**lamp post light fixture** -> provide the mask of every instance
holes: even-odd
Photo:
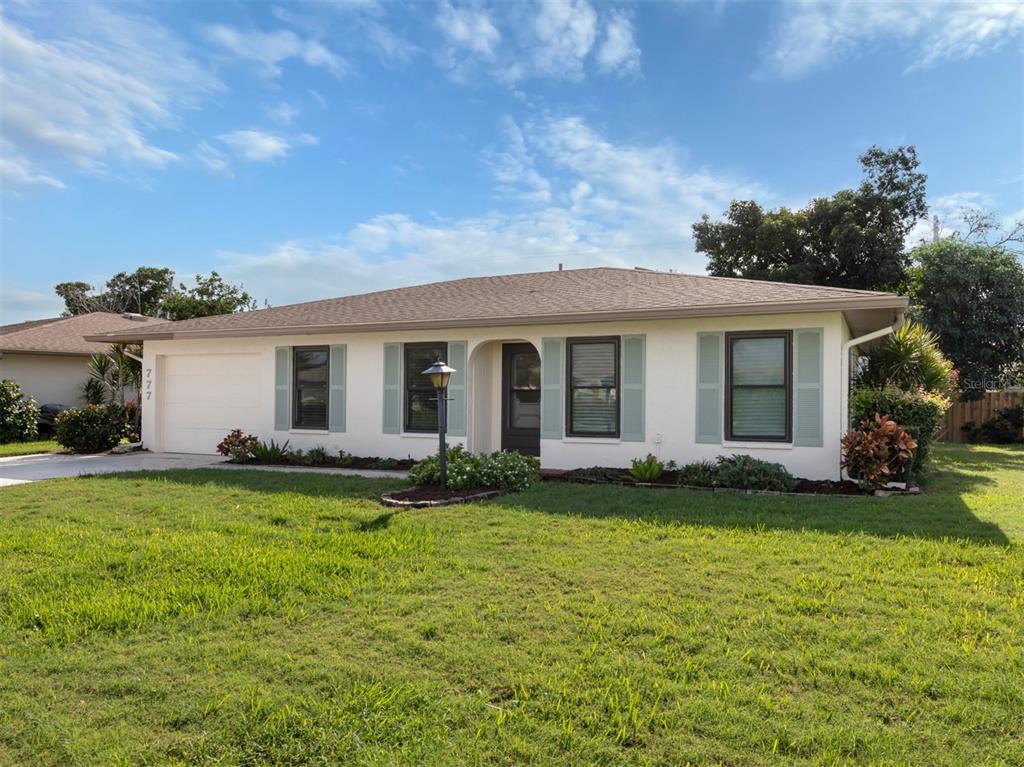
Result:
[[[455,370],[442,361],[437,361],[421,373],[430,376],[433,385],[437,393],[437,409],[439,444],[439,463],[440,483],[441,489],[447,489],[446,442],[447,408],[447,389],[451,375]]]

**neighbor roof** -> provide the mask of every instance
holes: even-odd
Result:
[[[21,323],[22,329],[17,326],[6,326],[0,337],[0,352],[77,355],[89,355],[107,349],[112,341],[100,342],[85,341],[85,336],[130,329],[140,329],[169,324],[166,320],[149,317],[102,312],[95,312],[86,314],[43,321],[32,321]]]
[[[141,328],[93,336],[92,340],[132,340],[367,331],[533,324],[857,309],[904,309],[907,299],[890,293],[651,271],[605,267],[461,279],[265,309],[179,321],[163,327]]]
[[[52,323],[61,320],[61,317],[48,318],[35,320],[30,320],[12,324],[0,326],[0,335],[5,335],[10,333],[17,332],[41,325]]]

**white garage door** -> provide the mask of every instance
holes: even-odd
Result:
[[[259,413],[260,375],[258,354],[220,354],[216,355],[174,355],[165,357],[162,392],[163,410],[163,451],[189,453],[216,453],[216,446],[229,431],[236,428],[258,434],[260,420]]]

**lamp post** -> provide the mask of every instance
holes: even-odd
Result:
[[[456,371],[441,361],[437,361],[422,373],[430,376],[433,385],[437,393],[437,409],[439,444],[439,461],[440,485],[442,489],[447,489],[446,443],[447,407],[447,388],[451,374]]]

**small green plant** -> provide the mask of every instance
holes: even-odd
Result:
[[[259,443],[259,439],[254,435],[245,433],[240,429],[233,429],[217,446],[217,453],[229,457],[234,463],[244,463],[251,460],[254,447]]]
[[[347,452],[342,448],[338,453],[337,466],[346,467],[353,465],[355,461],[355,456],[352,454]]]
[[[397,459],[385,457],[383,458],[376,458],[370,462],[368,468],[376,470],[395,470],[401,462]]]
[[[273,439],[268,442],[259,441],[252,448],[251,452],[254,460],[258,463],[269,464],[278,463],[286,463],[290,457],[289,441],[286,441],[282,444],[278,444]]]
[[[104,405],[91,405],[81,408],[73,408],[62,412],[55,418],[54,439],[62,446],[74,452],[82,453],[99,452],[113,448],[130,432],[131,426],[128,421],[128,410],[115,402]]]
[[[664,472],[665,466],[662,461],[650,453],[643,459],[634,459],[631,461],[632,467],[630,472],[633,479],[639,482],[653,482],[660,478]]]
[[[678,471],[678,484],[701,487],[713,487],[715,483],[717,468],[714,462],[704,460],[683,465]]]
[[[746,455],[736,455],[729,457],[719,457],[716,463],[715,486],[727,488],[787,492],[795,488],[798,482],[782,464],[769,462]]]
[[[876,415],[871,419],[862,420],[858,429],[848,432],[842,439],[842,465],[864,490],[875,489],[900,476],[910,467],[917,444],[908,431],[886,416]]]
[[[326,464],[331,462],[330,456],[325,447],[318,445],[309,449],[306,453],[306,461],[311,465],[317,466]]]
[[[12,380],[3,380],[0,384],[0,444],[12,442],[23,442],[33,440],[38,436],[38,426],[39,410],[33,398],[25,398],[18,384]]]

